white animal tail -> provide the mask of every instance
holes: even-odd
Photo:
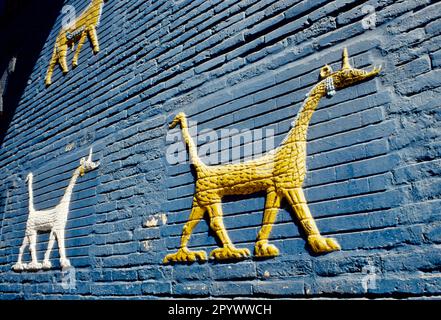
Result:
[[[28,186],[29,204],[29,211],[31,212],[35,211],[34,207],[33,186],[33,174],[31,173],[29,173],[27,177]]]

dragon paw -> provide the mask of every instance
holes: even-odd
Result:
[[[42,269],[42,264],[38,262],[30,262],[30,263],[26,265],[25,269],[28,270],[34,271]]]
[[[12,266],[12,270],[16,271],[17,272],[22,271],[26,269],[26,264],[20,263],[22,262],[18,262],[16,263]]]
[[[242,249],[238,249],[236,248],[232,245],[225,245],[224,247],[215,249],[210,253],[210,257],[215,259],[218,260],[232,260],[243,259],[249,256],[250,256],[250,252],[247,248]]]
[[[327,238],[320,235],[313,235],[308,237],[308,242],[313,252],[320,254],[324,253],[328,253],[333,251],[337,251],[341,249],[340,245],[338,243],[335,239],[331,238]]]
[[[70,261],[67,259],[65,258],[63,259],[64,258],[60,259],[60,264],[62,269],[69,268],[71,267]]]
[[[198,261],[206,261],[207,259],[206,253],[203,251],[191,251],[186,247],[184,247],[179,249],[176,253],[169,254],[163,259],[163,263],[178,262],[190,262],[190,263]]]
[[[258,257],[274,257],[279,255],[279,251],[277,247],[271,244],[270,244],[265,240],[263,241],[258,241],[255,246],[255,256]]]
[[[50,261],[43,261],[42,268],[46,270],[51,269],[52,265]]]

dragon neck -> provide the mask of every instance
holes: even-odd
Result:
[[[296,142],[302,142],[306,141],[307,136],[307,132],[312,116],[318,105],[320,101],[326,94],[326,85],[324,81],[321,81],[309,92],[305,100],[296,117],[292,123],[292,127],[287,136],[280,145],[289,145]]]
[[[73,189],[79,176],[80,176],[81,168],[81,166],[75,170],[71,179],[66,189],[62,199],[61,202],[62,203],[70,203],[71,197],[72,197]]]
[[[28,180],[28,184],[29,202],[29,211],[35,211],[34,204],[33,186],[33,177],[31,176],[29,176]]]

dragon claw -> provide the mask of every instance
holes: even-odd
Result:
[[[210,253],[210,257],[213,258],[217,260],[238,260],[243,259],[250,256],[250,252],[247,248],[239,249],[236,248],[232,245],[227,245],[223,247],[215,249]]]
[[[28,265],[27,263],[26,270],[29,270],[34,271],[42,269],[42,264],[37,262],[30,262]]]
[[[183,263],[188,262],[190,263],[198,261],[205,261],[207,260],[206,253],[203,251],[190,251],[188,248],[184,247],[179,249],[176,253],[169,254],[163,259],[163,263],[167,263],[176,262]]]
[[[274,257],[279,255],[279,251],[277,247],[271,244],[269,244],[266,240],[264,241],[258,241],[255,246],[255,256],[260,257]]]
[[[340,246],[336,240],[332,238],[327,238],[320,235],[313,235],[308,237],[308,242],[311,248],[315,253],[322,254],[340,250]]]

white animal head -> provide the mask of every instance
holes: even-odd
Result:
[[[33,175],[31,171],[26,177],[25,181],[26,183],[32,181]]]
[[[93,162],[92,159],[92,149],[91,147],[88,158],[82,158],[80,161],[80,176],[82,176],[86,173],[95,169],[100,166],[100,162]]]

